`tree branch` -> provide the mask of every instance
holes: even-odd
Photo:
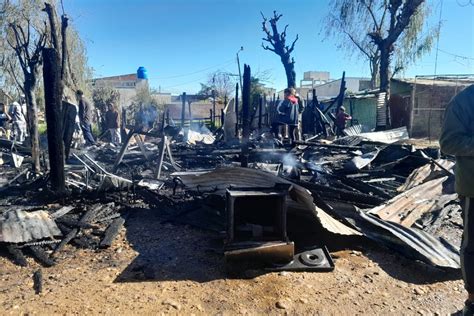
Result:
[[[263,45],[263,42],[262,44],[262,48],[266,50],[269,50],[275,53],[276,53],[276,51],[268,46]]]
[[[288,53],[291,53],[294,49],[295,44],[299,38],[298,34],[297,33],[296,37],[291,46],[290,49],[287,50]]]

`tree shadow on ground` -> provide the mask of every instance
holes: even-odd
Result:
[[[164,223],[165,215],[158,209],[131,209],[126,224],[127,240],[138,255],[130,264],[117,278],[115,282],[171,281],[188,280],[199,282],[207,282],[217,279],[225,278],[225,274],[222,254],[219,254],[217,249],[222,248],[215,233],[196,229],[191,229],[184,225],[175,225]]]

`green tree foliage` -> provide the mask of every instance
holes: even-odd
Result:
[[[373,87],[379,84],[381,66],[384,68],[388,66],[388,72],[382,76],[393,76],[404,69],[430,50],[437,35],[437,28],[427,25],[427,18],[430,13],[430,7],[422,0],[333,0],[329,12],[325,19],[324,30],[327,36],[332,36],[339,40],[339,48],[347,51],[349,55],[354,56],[354,49],[363,57],[367,59],[369,63]],[[383,78],[385,86],[389,78]]]
[[[103,115],[107,110],[108,105],[112,103],[116,105],[117,106],[120,99],[120,95],[118,91],[110,87],[97,87],[99,88],[94,88],[92,92],[92,97],[94,104],[94,105]]]

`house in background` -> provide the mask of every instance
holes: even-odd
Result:
[[[120,107],[128,107],[134,100],[138,92],[142,89],[149,89],[148,77],[146,69],[143,67],[139,67],[136,73],[115,76],[99,78],[93,79],[92,83],[93,87],[109,87],[114,89],[118,91],[120,95],[119,103]]]
[[[448,104],[453,97],[469,85],[474,84],[474,75],[459,75],[455,76],[418,76],[413,79],[392,79],[391,84],[390,109],[392,127],[407,126],[410,137],[421,138],[438,139],[443,125],[445,109]]]
[[[300,87],[295,88],[297,92],[303,99],[312,99],[312,90],[315,89],[318,99],[323,99],[334,98],[339,94],[342,78],[336,79],[330,79],[330,73],[322,71],[308,71],[304,73],[303,80],[300,81]],[[349,93],[355,94],[359,92],[369,90],[371,82],[370,78],[356,77],[345,77],[346,85],[346,91]],[[277,93],[279,98],[283,98],[283,89]]]

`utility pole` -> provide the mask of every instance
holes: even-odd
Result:
[[[241,167],[248,167],[249,147],[250,122],[250,92],[251,70],[250,66],[244,64],[244,79],[243,83],[244,83],[242,98],[242,117],[243,115],[242,123],[243,129],[241,147]]]
[[[240,86],[242,90],[241,92],[243,96],[243,88],[242,79],[240,63],[239,57],[239,53],[244,50],[242,45],[239,51],[238,51],[236,55],[237,57],[237,61],[239,73],[239,78]]]

